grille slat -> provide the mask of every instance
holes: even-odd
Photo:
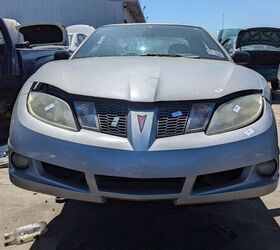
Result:
[[[103,133],[117,136],[126,138],[127,136],[127,120],[128,108],[126,102],[118,101],[107,101],[103,100],[105,101],[100,101],[96,102],[96,108],[98,116],[100,127],[100,131]],[[117,116],[119,119],[118,124],[114,127],[112,123]]]
[[[172,102],[174,103],[170,103],[164,104],[159,106],[159,111],[157,129],[157,138],[161,138],[179,135],[183,135],[185,132],[185,130],[188,118],[190,114],[192,105],[188,103],[180,102]],[[181,112],[182,114],[183,115],[177,117],[173,117],[172,114],[176,112]]]

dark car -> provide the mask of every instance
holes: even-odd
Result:
[[[228,52],[233,56],[236,51],[240,51],[249,53],[250,57],[249,63],[245,66],[256,71],[262,75],[267,81],[271,82],[272,89],[276,90],[279,89],[279,82],[277,76],[280,60],[280,29],[274,28],[250,28],[252,29],[242,30],[239,32],[237,37],[230,38],[223,42],[223,45]]]
[[[19,24],[14,20],[0,18],[0,146],[6,144],[9,133],[9,127],[12,109],[19,91],[26,80],[44,64],[54,59],[55,53],[59,50],[63,50],[68,44],[67,30],[63,26],[52,24],[43,24],[19,26]],[[52,49],[44,46],[53,45]]]

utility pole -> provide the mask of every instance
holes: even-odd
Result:
[[[222,29],[224,29],[225,19],[225,14],[223,12],[222,19]]]

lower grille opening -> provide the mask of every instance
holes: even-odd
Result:
[[[67,185],[74,186],[78,188],[84,189],[88,190],[88,187],[84,173],[79,171],[69,169],[46,163],[42,163],[44,169],[48,176],[55,180],[60,181],[63,183]]]
[[[97,185],[99,190],[106,192],[117,193],[137,195],[150,195],[173,194],[177,194],[181,192],[184,184],[185,178],[172,178],[150,179],[142,179],[126,178],[116,177],[102,176],[98,175],[96,178]]]
[[[217,188],[236,183],[240,178],[244,169],[245,168],[240,168],[238,169],[237,169],[226,171],[209,174],[205,175],[201,175],[196,178],[196,181],[193,190],[194,191],[208,190],[212,188]]]

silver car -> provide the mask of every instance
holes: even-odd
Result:
[[[219,202],[263,196],[275,190],[278,182],[278,146],[276,125],[270,102],[270,90],[266,81],[260,74],[237,64],[244,64],[248,59],[247,53],[237,52],[231,59],[225,50],[202,28],[182,25],[141,24],[112,25],[99,28],[78,50],[70,59],[51,62],[39,69],[24,85],[18,97],[14,108],[10,132],[9,146],[10,154],[10,178],[15,185],[29,190],[72,199],[102,203],[109,199],[116,199],[142,201],[155,200],[172,200],[175,205]],[[60,53],[57,59],[66,59],[67,56]]]

